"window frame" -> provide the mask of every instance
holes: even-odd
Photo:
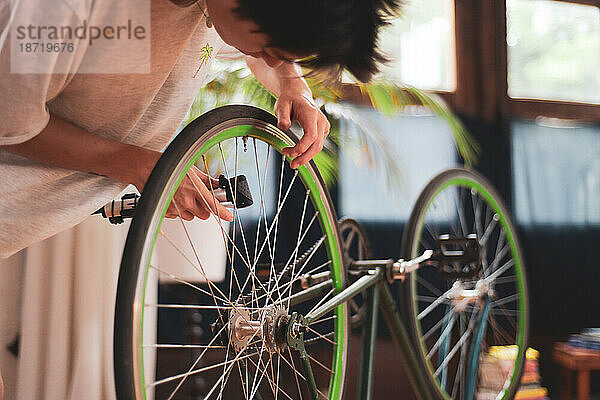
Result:
[[[587,123],[600,123],[600,104],[534,99],[511,98],[508,94],[508,50],[506,41],[507,25],[505,0],[482,1],[478,0],[455,0],[457,59],[457,84],[456,101],[452,104],[457,111],[491,122],[513,118],[532,120],[539,116],[564,119]],[[600,0],[551,0],[556,1],[600,7]]]
[[[506,40],[507,27],[506,10],[506,0],[454,0],[455,61],[456,87],[454,91],[431,91],[444,99],[456,112],[491,123],[501,123],[512,118],[532,120],[539,116],[569,120],[579,123],[600,123],[600,104],[536,99],[511,98],[508,94],[508,50]],[[356,85],[346,84],[341,92],[344,99],[363,105],[371,106],[370,100]],[[593,6],[600,8],[600,0],[549,0]]]

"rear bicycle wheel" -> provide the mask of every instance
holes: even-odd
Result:
[[[249,106],[226,106],[206,113],[187,126],[169,146],[153,171],[144,190],[127,238],[120,271],[115,314],[114,349],[115,383],[118,399],[167,399],[188,398],[191,394],[208,399],[240,398],[257,399],[309,398],[305,375],[298,357],[281,339],[279,329],[293,312],[306,313],[343,288],[345,277],[336,218],[327,190],[313,161],[295,171],[290,169],[280,149],[298,142],[292,134],[277,129],[277,120],[265,111]],[[165,214],[180,183],[193,166],[213,176],[223,174],[237,186],[236,176],[245,175],[254,198],[254,205],[245,209],[234,208],[235,220],[228,224],[212,214],[208,220],[164,219]],[[348,325],[347,306],[342,305],[312,324],[304,337],[321,398],[341,399],[346,365]],[[329,275],[327,291],[323,298],[292,298],[301,288],[301,278],[307,274]],[[165,286],[173,293],[188,292],[183,298],[168,296]],[[193,320],[194,335],[185,333]],[[215,189],[210,187],[215,202]]]
[[[430,249],[434,251],[434,260],[410,274],[405,292],[405,308],[419,361],[438,397],[444,399],[512,399],[518,388],[526,355],[529,316],[526,279],[523,261],[515,230],[506,210],[494,188],[480,175],[464,169],[450,169],[436,176],[425,188],[418,199],[410,218],[403,239],[402,254],[404,258],[413,258]],[[443,260],[439,254],[447,254]]]

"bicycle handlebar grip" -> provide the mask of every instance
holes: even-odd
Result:
[[[123,223],[125,218],[133,218],[138,202],[140,196],[135,193],[124,194],[121,200],[114,200],[107,204],[102,208],[92,214],[101,214],[105,218],[106,218],[113,224],[118,224]]]
[[[253,200],[249,186],[245,175],[240,175],[227,179],[223,174],[219,178],[219,188],[214,191],[215,196],[219,202],[227,202],[233,205],[235,197],[236,208],[243,208],[253,205]],[[133,218],[140,196],[135,193],[127,193],[119,200],[114,200],[97,210],[91,215],[99,214],[108,219],[113,224],[118,224],[123,223],[125,218]],[[234,189],[236,193],[234,197],[233,193]]]

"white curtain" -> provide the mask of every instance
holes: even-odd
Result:
[[[17,364],[17,358],[8,350],[8,346],[13,343],[20,329],[20,319],[22,280],[22,276],[24,260],[24,254],[21,252],[7,259],[0,259],[0,371],[3,377],[5,384],[5,400],[11,400],[15,398],[15,388]]]
[[[600,126],[563,126],[542,121],[534,122],[516,120],[511,123],[511,135],[514,190],[514,206],[517,222],[524,225],[565,226],[592,226],[600,224],[600,148]]]
[[[20,354],[17,375],[16,400],[46,400],[67,399],[106,400],[114,399],[114,388],[112,366],[112,342],[114,299],[121,254],[127,232],[128,224],[114,227],[100,217],[91,217],[78,226],[30,247],[25,252],[25,265],[23,281]]]

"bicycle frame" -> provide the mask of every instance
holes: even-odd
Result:
[[[459,243],[465,246],[465,251],[447,251],[443,248],[435,254],[432,250],[426,250],[422,255],[411,260],[371,260],[353,261],[347,266],[348,272],[361,276],[326,302],[303,316],[293,314],[288,326],[288,345],[298,351],[302,359],[313,400],[318,398],[314,377],[302,343],[303,339],[302,327],[309,325],[362,292],[366,314],[362,329],[358,389],[358,400],[371,400],[373,389],[373,374],[376,339],[377,335],[378,311],[381,310],[395,344],[407,364],[407,373],[419,399],[423,400],[434,399],[433,395],[419,365],[407,330],[399,315],[394,299],[390,291],[389,283],[397,280],[404,281],[409,274],[423,266],[433,266],[457,260],[476,265],[479,258],[478,246],[473,247],[473,243],[478,243],[472,237],[456,238],[440,237],[442,243]],[[466,400],[474,397],[479,353],[490,303],[489,298],[485,294],[483,311],[470,352],[467,379]],[[290,297],[291,305],[316,297],[326,295],[331,286],[331,281],[322,275],[319,279],[307,277],[307,281],[311,282],[319,281],[314,285]],[[482,298],[475,290],[464,290],[465,297]],[[478,270],[470,267],[469,272],[454,272],[463,277]]]
[[[393,262],[393,260],[374,260],[354,262],[349,266],[349,270],[360,271],[364,274],[353,283],[316,309],[303,316],[293,315],[288,326],[288,345],[300,352],[313,400],[317,398],[317,390],[312,370],[304,351],[303,345],[299,344],[302,340],[302,333],[297,333],[301,326],[309,324],[360,293],[364,295],[365,317],[362,327],[360,361],[357,399],[368,400],[372,399],[375,346],[377,334],[378,312],[380,310],[387,324],[394,342],[406,362],[408,375],[419,399],[424,400],[434,399],[419,366],[408,332],[398,313],[397,307],[388,284],[393,275],[393,270],[398,271],[395,279],[403,279],[406,273],[400,274],[400,270],[415,269],[419,267],[418,262],[431,257],[431,252],[417,259],[406,262]],[[300,302],[308,298],[324,295],[331,286],[329,281],[324,281],[297,293],[290,299],[291,303]]]

